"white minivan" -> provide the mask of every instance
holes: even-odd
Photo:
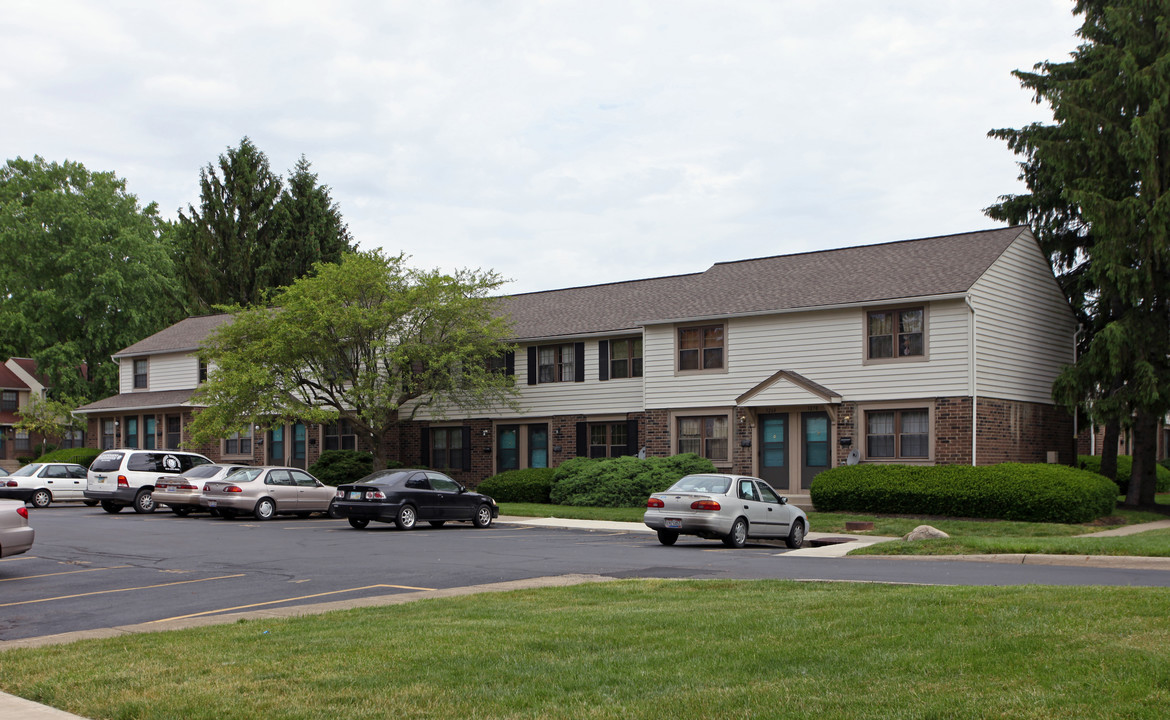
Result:
[[[87,477],[87,487],[84,493],[86,499],[99,501],[106,512],[119,513],[124,507],[131,506],[139,513],[149,513],[154,511],[155,505],[152,493],[156,482],[162,476],[179,474],[197,465],[208,464],[212,461],[201,454],[171,450],[160,450],[117,449],[105,451],[91,463]]]

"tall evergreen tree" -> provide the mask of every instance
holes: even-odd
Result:
[[[201,200],[199,210],[189,204],[186,215],[180,210],[176,238],[176,254],[179,269],[194,310],[205,311],[216,305],[257,303],[267,288],[273,287],[273,251],[279,237],[280,226],[276,206],[282,190],[281,178],[270,170],[268,158],[245,136],[237,148],[231,148],[218,159],[218,168],[212,163],[200,171]]]
[[[1085,19],[1078,33],[1083,42],[1065,63],[1041,62],[1032,73],[1016,71],[1023,86],[1034,91],[1036,102],[1050,104],[1056,124],[993,132],[1026,158],[1022,165],[1031,194],[1005,198],[992,212],[1006,218],[1023,213],[1049,242],[1049,252],[1063,252],[1077,266],[1085,308],[1092,316],[1092,336],[1076,367],[1066,369],[1055,387],[1056,397],[1092,397],[1096,413],[1111,420],[1132,419],[1135,440],[1133,469],[1127,504],[1153,506],[1155,488],[1154,471],[1156,424],[1170,406],[1170,95],[1170,4],[1164,0],[1078,0],[1073,11]]]
[[[311,166],[303,154],[289,176],[286,187],[277,203],[277,214],[280,230],[274,249],[269,276],[275,285],[286,286],[298,278],[309,274],[315,262],[338,263],[343,253],[354,251],[352,238],[337,206],[332,200],[328,186],[318,184],[318,176],[311,172]]]
[[[140,208],[136,197],[126,191],[125,181],[111,172],[91,172],[78,162],[48,162],[38,156],[31,160],[16,158],[0,168],[0,355],[33,356],[41,373],[47,375],[55,396],[79,400],[94,400],[117,393],[117,366],[109,357],[114,353],[171,324],[185,313],[169,249],[160,237],[167,224],[159,218],[155,204]]]

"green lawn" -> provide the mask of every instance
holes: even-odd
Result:
[[[755,581],[624,581],[463,597],[285,620],[259,620],[171,633],[137,635],[0,654],[0,689],[93,718],[216,720],[250,719],[481,718],[884,718],[941,719],[1164,718],[1170,695],[1170,590],[1132,588],[936,587]]]

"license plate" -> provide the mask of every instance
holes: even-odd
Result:
[[[165,488],[166,492],[175,492],[177,488],[172,486],[169,486]]]
[[[672,518],[667,518],[665,521],[666,528],[676,529],[681,528],[682,523],[682,519]]]
[[[352,500],[361,500],[363,493],[359,491],[350,491],[348,497]]]
[[[217,501],[213,500],[209,500],[211,501],[208,501],[208,506],[213,508],[217,506]]]

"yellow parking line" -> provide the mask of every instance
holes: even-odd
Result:
[[[192,618],[201,616],[247,609],[313,598],[372,589],[383,588],[424,591],[434,591],[434,588],[428,588],[383,584],[379,584],[349,589],[326,592],[265,602],[206,611],[192,614],[160,619],[150,622],[155,623]]]
[[[5,563],[19,561],[24,560],[41,559],[36,556],[22,555],[19,557],[13,557],[7,558],[0,560],[0,563]]]
[[[45,602],[49,601],[70,599],[97,595],[158,588],[214,580],[235,578],[244,576],[244,574],[234,574],[236,575],[221,576],[194,580],[180,581],[155,585],[130,588],[124,588],[71,595],[1,604],[0,608]]]
[[[91,572],[104,570],[121,569],[133,566],[113,566],[105,568],[90,568],[79,570],[50,573],[38,575],[9,578],[0,579],[0,582],[4,582],[16,580],[23,580],[40,578],[64,575]]]

